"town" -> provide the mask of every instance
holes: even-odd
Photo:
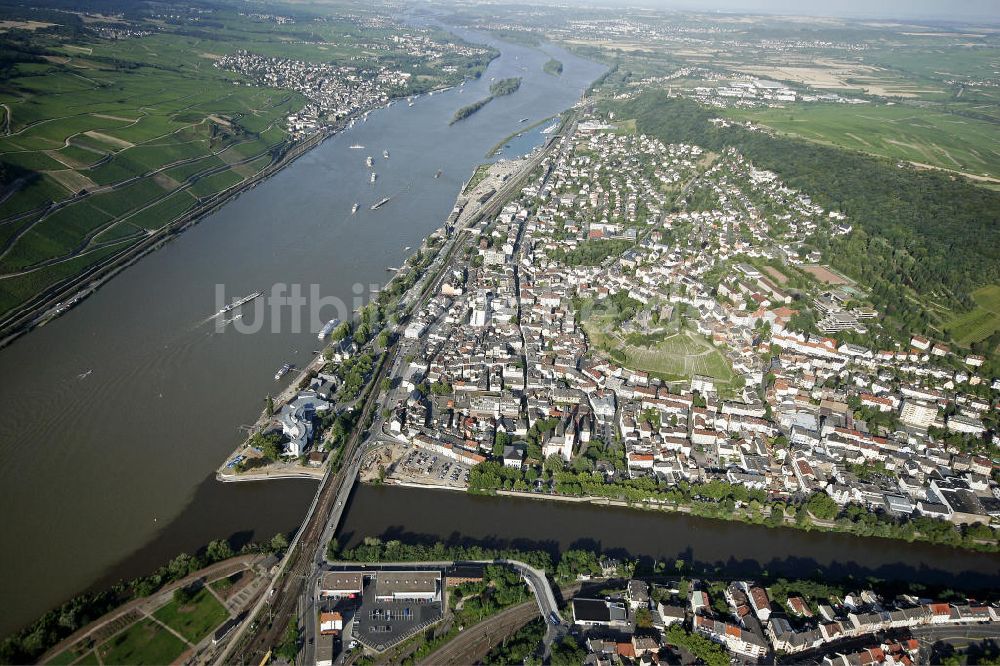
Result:
[[[339,325],[318,365],[284,396],[267,429],[245,448],[219,475],[224,480],[299,469],[304,476],[343,467],[346,434],[357,421],[353,408],[379,349],[399,341],[390,369],[375,387],[381,411],[366,422],[372,435],[358,467],[362,481],[545,499],[588,498],[766,525],[833,530],[994,550],[1000,501],[985,437],[1000,381],[977,373],[984,359],[919,336],[887,349],[867,289],[821,263],[814,239],[852,234],[851,220],[838,211],[824,209],[732,149],[719,153],[638,134],[608,112],[580,110],[522,183],[493,215],[482,210],[528,161],[499,162],[463,191],[451,215],[354,323]],[[832,663],[912,663],[933,641],[902,630],[997,621],[997,607],[962,598],[941,601],[910,594],[887,599],[870,590],[788,594],[774,605],[762,583],[700,583],[696,577],[670,588],[631,580],[617,601],[609,595],[574,597],[544,649],[559,649],[558,632],[571,629],[598,664],[624,658],[642,663],[667,644],[705,651],[698,634],[745,661],[805,652]],[[366,572],[351,570],[351,593],[312,591],[320,623],[317,663],[354,646],[380,653],[412,639],[415,630],[442,620],[448,607],[441,570],[428,606],[399,616],[377,604],[399,601],[375,577],[369,604]],[[622,573],[595,566],[577,571],[582,580]],[[402,294],[403,314],[387,315],[383,303]],[[333,568],[347,565],[328,552]]]
[[[388,420],[387,437],[468,466],[488,463],[472,470],[473,489],[564,493],[576,486],[579,494],[648,490],[642,500],[675,504],[670,492],[694,484],[724,484],[741,490],[732,509],[782,522],[830,523],[843,509],[887,517],[918,517],[961,525],[968,540],[996,541],[989,522],[1000,515],[1000,500],[983,436],[1000,380],[977,375],[982,356],[953,354],[946,345],[915,336],[908,345],[886,349],[847,340],[877,341],[877,315],[861,286],[818,263],[819,253],[803,249],[811,236],[851,234],[851,222],[837,211],[826,211],[733,151],[710,156],[695,145],[665,145],[655,139],[619,132],[601,120],[582,121],[558,158],[493,220],[482,221],[467,269],[453,272],[435,297],[402,328],[407,361],[396,380],[399,397]],[[913,530],[912,520],[886,529]]]
[[[234,72],[245,77],[245,85],[264,86],[292,90],[301,94],[309,103],[287,116],[287,127],[293,138],[302,138],[323,125],[357,117],[371,110],[385,105],[395,98],[427,92],[426,76],[414,78],[413,71],[430,67],[440,76],[457,84],[464,74],[455,63],[463,63],[466,59],[482,63],[488,62],[494,55],[490,49],[436,40],[422,32],[402,31],[389,37],[385,43],[360,43],[358,48],[381,54],[382,60],[356,64],[321,63],[257,54],[242,49],[215,61],[215,67]],[[381,21],[376,24],[360,23],[365,28],[386,28]],[[393,59],[395,52],[405,53],[398,66]],[[281,17],[274,17],[281,24]]]

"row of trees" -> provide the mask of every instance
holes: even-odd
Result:
[[[511,559],[522,561],[536,568],[548,571],[552,571],[552,559],[546,551],[522,551],[514,548],[486,547],[478,545],[448,544],[439,541],[429,545],[420,543],[404,543],[398,540],[383,541],[376,537],[366,537],[362,543],[352,548],[342,549],[336,539],[332,540],[328,547],[327,553],[328,559],[359,562],[452,561]]]
[[[795,526],[805,530],[816,527],[813,517],[825,523],[833,522],[833,529],[863,536],[877,536],[913,541],[917,540],[984,551],[1000,551],[1000,533],[985,525],[957,526],[945,520],[920,516],[895,516],[854,504],[841,507],[825,492],[814,492],[803,502],[791,504],[769,498],[765,491],[717,480],[695,484],[684,482],[669,484],[650,476],[609,480],[601,472],[564,470],[562,460],[553,456],[554,460],[547,461],[541,473],[552,480],[555,493],[568,496],[605,498],[633,503],[653,502],[675,508],[685,507],[691,515],[728,520],[737,520],[774,527],[787,524],[786,517],[793,516]],[[485,461],[470,471],[469,488],[472,492],[492,493],[498,490],[527,490],[541,476],[534,468],[513,469],[494,461]]]

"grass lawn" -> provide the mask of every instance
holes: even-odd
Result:
[[[887,106],[810,104],[755,111],[733,111],[728,115],[757,122],[780,132],[823,143],[836,145],[869,153],[973,174],[1000,177],[1000,138],[993,124],[980,119],[923,108],[900,105]]]
[[[53,666],[65,666],[71,664],[77,660],[81,655],[77,650],[71,647],[58,654],[46,663]]]
[[[210,586],[217,591],[221,592],[230,588],[243,577],[244,573],[241,571],[229,576],[214,581],[210,583]]]
[[[602,304],[585,314],[583,325],[589,339],[594,346],[609,351],[614,359],[628,368],[651,373],[669,381],[688,379],[696,374],[713,377],[721,384],[736,386],[738,379],[729,364],[719,351],[707,340],[695,332],[681,329],[675,313],[663,332],[647,336],[635,334],[624,336],[614,334],[616,311],[612,306],[609,310]]]
[[[477,166],[472,176],[469,180],[464,190],[465,193],[471,192],[477,185],[485,179],[492,165],[490,164],[483,164],[478,166]]]
[[[156,665],[171,664],[188,647],[175,636],[149,619],[144,619],[112,637],[99,648],[101,658],[104,664]]]
[[[974,291],[972,297],[978,306],[968,312],[954,316],[946,325],[953,338],[962,345],[968,345],[985,339],[1000,329],[1000,285],[990,285]]]
[[[78,666],[100,666],[100,662],[98,659],[96,650],[90,650],[77,662]]]
[[[214,630],[228,618],[228,613],[215,597],[210,594],[207,589],[202,588],[189,603],[181,605],[174,601],[159,609],[153,616],[185,637],[191,643],[195,644]]]

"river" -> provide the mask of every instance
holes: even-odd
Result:
[[[977,553],[936,545],[785,528],[774,529],[756,525],[695,517],[682,514],[546,500],[471,495],[453,491],[364,485],[356,487],[337,535],[342,546],[355,546],[368,536],[413,543],[450,543],[546,550],[554,554],[571,547],[626,557],[665,559],[671,566],[678,557],[699,570],[714,569],[738,575],[758,576],[765,571],[773,576],[808,577],[819,575],[832,579],[876,577],[880,579],[948,586],[980,593],[1000,587],[1000,555]]]
[[[385,283],[387,266],[398,266],[425,235],[444,223],[460,187],[489,149],[510,133],[572,106],[604,67],[548,45],[540,49],[504,43],[486,35],[456,30],[468,39],[502,49],[482,79],[458,88],[373,112],[366,121],[330,139],[270,179],[239,196],[168,245],[129,268],[72,311],[0,351],[0,485],[6,494],[0,510],[6,545],[1,551],[0,635],[6,634],[80,591],[150,571],[181,551],[191,552],[215,538],[262,539],[297,528],[317,486],[309,480],[222,485],[213,480],[213,469],[244,437],[237,428],[256,419],[266,394],[278,392],[272,375],[283,362],[306,363],[319,343],[309,321],[297,332],[287,312],[275,331],[269,323],[254,334],[241,334],[233,324],[220,333],[207,317],[218,309],[215,285],[223,285],[227,300],[278,284],[319,285],[320,295],[351,303],[372,284]],[[448,126],[454,110],[488,95],[489,78],[523,77],[518,93],[497,99],[463,122]],[[543,140],[537,129],[511,144],[511,153],[528,151]],[[563,76],[551,77],[541,67],[552,56],[564,62]],[[372,154],[379,179],[372,186],[364,160]],[[392,200],[374,212],[368,206],[385,196]],[[350,315],[328,309],[322,318]]]

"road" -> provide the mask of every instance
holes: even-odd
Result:
[[[780,663],[789,664],[814,664],[820,661],[824,655],[839,653],[849,653],[862,650],[885,641],[903,640],[911,636],[917,639],[921,644],[920,657],[916,663],[931,663],[931,649],[934,643],[941,641],[949,643],[960,649],[972,644],[991,639],[996,641],[1000,636],[1000,631],[996,624],[971,624],[919,626],[907,629],[903,628],[848,638],[830,643],[817,648],[783,658]]]
[[[377,437],[368,437],[365,425],[375,409],[371,432],[379,433],[381,418],[377,409],[381,404],[379,387],[389,368],[397,367],[398,338],[392,341],[381,357],[379,367],[369,383],[361,414],[345,448],[344,463],[336,474],[324,477],[315,500],[278,571],[271,593],[263,596],[220,657],[216,664],[255,662],[279,642],[289,621],[296,612],[307,618],[305,632],[315,636],[314,587],[321,572],[327,544],[337,528],[365,454],[377,441]],[[410,294],[419,294],[417,298],[404,297],[404,308],[416,309],[435,293],[446,272],[460,254],[457,250],[468,241],[469,235],[463,230],[454,234],[422,277],[411,289]],[[469,219],[468,226],[488,215],[495,215],[522,186],[531,173],[558,144],[562,134],[557,134],[491,197]],[[304,662],[314,662],[313,646],[307,638],[304,642]],[[576,122],[565,125],[573,128]]]
[[[318,581],[321,575],[329,571],[365,569],[369,571],[403,569],[423,569],[438,570],[455,565],[456,561],[417,561],[365,563],[355,562],[341,562],[327,563],[323,560],[315,570],[305,591],[309,598],[301,600],[301,608],[309,615],[304,627],[302,661],[307,664],[315,663],[315,644],[318,634],[316,623],[316,594]],[[504,564],[510,566],[522,575],[536,599],[518,606],[527,608],[527,618],[509,632],[512,633],[539,612],[549,628],[546,634],[546,651],[553,640],[565,634],[569,627],[563,621],[557,626],[552,625],[550,618],[554,615],[559,616],[556,598],[544,572],[517,560],[498,559],[494,560],[463,560],[463,563],[487,564]],[[565,597],[566,593],[579,587],[575,585],[563,589],[561,593]],[[498,631],[488,631],[492,638],[500,637]],[[512,610],[507,608],[502,614]],[[489,622],[496,618],[484,621]]]
[[[452,664],[458,666],[479,662],[493,647],[510,637],[536,616],[537,601],[524,603],[510,607],[474,626],[467,628],[456,637],[420,662],[421,666],[432,666]],[[579,591],[581,584],[575,583],[560,589],[560,593],[563,598],[571,597]]]
[[[336,474],[326,476],[303,526],[290,548],[276,579],[272,594],[264,596],[218,660],[217,664],[258,662],[268,650],[278,643],[291,617],[300,607],[299,601],[307,580],[315,576],[317,558],[322,558],[327,543],[322,540],[334,518],[339,520],[355,480],[366,449],[362,444],[363,427],[378,404],[378,388],[391,363],[386,362],[396,350],[393,342],[383,355],[371,384],[359,419],[346,444],[343,464]]]

